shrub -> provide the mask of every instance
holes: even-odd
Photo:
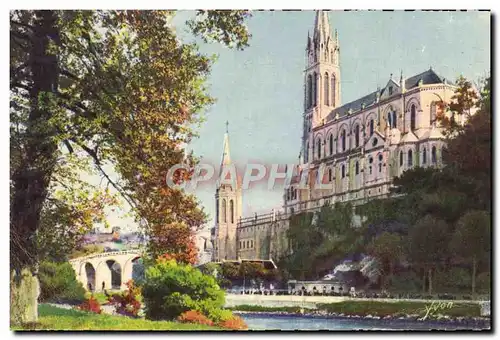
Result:
[[[234,330],[246,330],[249,328],[248,327],[242,318],[238,316],[234,316],[231,319],[218,323],[218,327],[219,326],[223,328]]]
[[[93,296],[90,296],[89,298],[85,300],[82,304],[77,307],[79,310],[86,311],[94,313],[101,314],[102,312],[101,306],[97,299]]]
[[[140,289],[134,283],[132,279],[126,283],[128,290],[127,290],[121,294],[114,294],[108,299],[109,303],[115,307],[115,313],[131,317],[138,317],[139,312],[141,308],[141,303],[138,299],[140,295]]]
[[[199,312],[194,310],[190,310],[181,314],[177,319],[179,322],[186,323],[192,323],[205,325],[212,326],[213,322],[205,316]]]
[[[67,301],[76,301],[80,302],[84,300],[85,290],[81,283],[76,278],[75,271],[69,263],[57,263],[45,261],[40,264],[39,269],[40,292],[39,301],[52,301],[56,302]]]
[[[199,270],[189,265],[179,264],[174,260],[163,260],[150,267],[146,271],[145,280],[143,284],[142,291],[145,307],[145,314],[147,319],[156,320],[173,320],[183,313],[191,310],[195,310],[211,318],[211,313],[218,309],[222,308],[225,302],[224,293],[217,284],[215,278],[210,275],[205,275]]]

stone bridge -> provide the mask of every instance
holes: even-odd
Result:
[[[124,251],[109,252],[94,254],[74,259],[69,261],[76,273],[77,280],[79,280],[87,290],[94,291],[101,291],[105,289],[122,290],[126,288],[125,283],[131,279],[135,279],[139,276],[143,275],[144,268],[142,264],[142,251],[138,250],[128,250]]]

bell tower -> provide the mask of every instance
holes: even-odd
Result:
[[[306,67],[304,73],[304,129],[303,140],[304,160],[307,164],[311,159],[310,150],[312,146],[312,137],[310,133],[314,127],[321,125],[323,121],[333,109],[340,106],[340,96],[341,92],[340,83],[340,60],[339,62],[340,51],[337,31],[332,35],[327,11],[319,10],[316,13],[312,38],[308,32],[306,51]]]
[[[218,262],[224,260],[237,260],[236,235],[237,223],[241,216],[242,207],[241,190],[235,167],[231,161],[229,143],[228,122],[226,122],[226,133],[224,134],[223,151],[218,182],[216,186],[215,200],[216,204],[216,219],[215,223],[213,261]]]

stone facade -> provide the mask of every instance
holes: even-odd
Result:
[[[226,259],[277,259],[290,249],[286,235],[289,216],[294,213],[319,209],[322,205],[349,201],[356,205],[371,199],[387,197],[393,178],[402,174],[405,170],[418,166],[426,167],[442,165],[443,132],[436,120],[443,103],[449,103],[456,87],[431,69],[408,78],[404,77],[402,72],[397,80],[390,76],[385,86],[354,101],[342,105],[340,101],[340,47],[337,30],[332,36],[327,12],[316,11],[313,37],[308,34],[306,50],[306,64],[304,74],[304,96],[303,135],[301,143],[300,161],[290,184],[285,188],[283,211],[252,217],[240,218],[241,208],[235,212],[239,223],[223,222],[219,217],[222,197],[233,201],[240,207],[241,201],[241,189],[229,186],[217,188],[216,199],[218,209],[214,237],[216,250],[213,259],[219,261]],[[224,150],[229,150],[228,138],[226,133]],[[318,182],[327,187],[318,188]]]

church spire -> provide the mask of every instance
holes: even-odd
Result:
[[[330,37],[331,33],[329,20],[327,12],[322,10],[317,10],[316,13],[314,29],[314,38],[317,39],[322,42],[326,42],[329,37]]]
[[[221,164],[221,170],[224,165],[229,165],[231,162],[230,156],[229,141],[228,126],[229,124],[226,120],[226,132],[224,135],[223,152]]]

